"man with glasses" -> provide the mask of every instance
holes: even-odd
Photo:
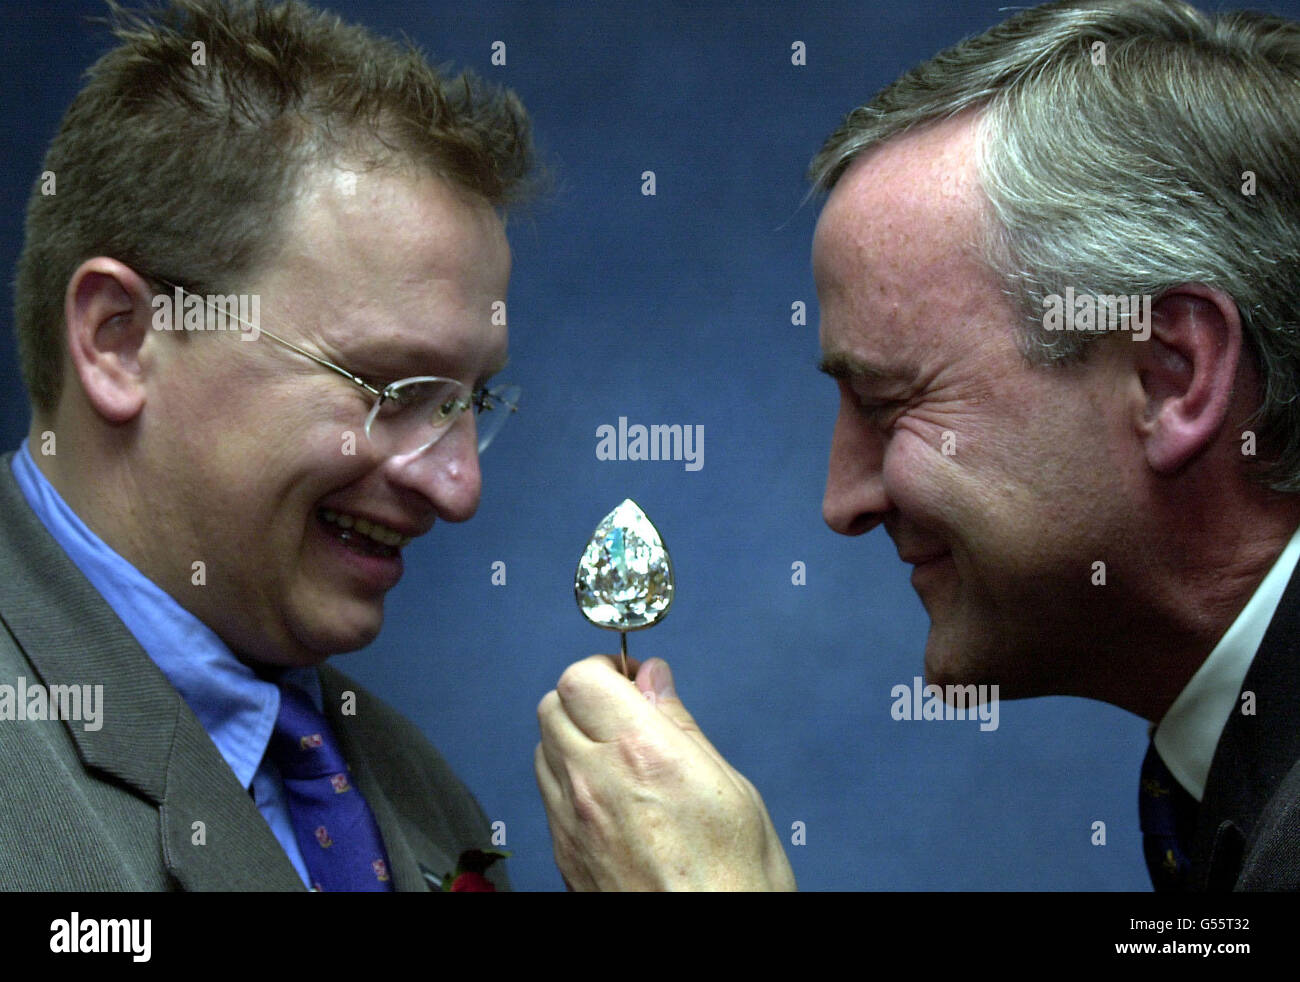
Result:
[[[179,0],[157,20],[115,12],[116,47],[94,65],[41,166],[58,177],[57,195],[32,194],[16,285],[16,325],[34,420],[23,448],[0,461],[0,618],[0,889],[435,890],[490,838],[484,813],[417,729],[323,661],[371,642],[382,626],[384,596],[403,576],[402,549],[440,521],[468,520],[480,500],[478,456],[517,407],[519,389],[492,382],[508,357],[503,310],[511,260],[501,210],[524,196],[532,160],[528,119],[515,97],[466,77],[444,80],[419,55],[301,6]],[[463,883],[506,885],[499,865]],[[236,310],[237,332],[202,329]],[[157,316],[171,303],[171,331]]]

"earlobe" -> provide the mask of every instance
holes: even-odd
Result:
[[[1132,341],[1145,405],[1137,424],[1148,464],[1157,474],[1174,474],[1190,464],[1216,441],[1229,411],[1240,362],[1242,339],[1240,318],[1234,301],[1224,293],[1196,283],[1169,290],[1154,304],[1150,337]]]
[[[107,423],[118,424],[128,422],[141,412],[145,399],[143,372],[140,354],[151,324],[150,292],[141,278],[127,266],[106,257],[96,257],[83,263],[70,278],[65,297],[66,338],[72,368],[90,405]]]

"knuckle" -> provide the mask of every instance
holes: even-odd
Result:
[[[599,685],[608,677],[608,669],[603,656],[591,656],[568,666],[560,677],[556,687],[561,697],[566,697],[580,690]]]
[[[571,802],[574,816],[581,825],[589,827],[599,827],[604,814],[604,809],[602,804],[590,783],[580,774],[570,772]]]
[[[559,702],[560,697],[556,690],[553,689],[546,693],[539,702],[537,708],[537,715],[540,722],[545,722],[546,718],[554,712]]]
[[[614,742],[619,761],[632,777],[640,783],[649,783],[675,775],[678,770],[679,762],[673,757],[665,753],[664,747],[658,739],[636,731],[621,733]]]
[[[575,695],[584,685],[584,663],[580,662],[569,666],[561,675],[554,690],[561,699]]]
[[[574,662],[564,670],[555,686],[563,697],[589,683],[591,672],[590,658],[580,662]]]

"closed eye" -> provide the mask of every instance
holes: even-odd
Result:
[[[869,422],[873,425],[888,428],[895,420],[900,408],[904,404],[895,400],[864,400],[858,399],[856,405],[859,413]]]

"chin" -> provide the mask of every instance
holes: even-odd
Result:
[[[1012,650],[983,638],[978,632],[956,629],[933,621],[925,646],[924,667],[926,681],[935,685],[999,684],[1004,693],[1008,686],[1006,658]]]
[[[322,647],[327,656],[354,651],[362,648],[373,642],[378,637],[383,622],[377,622],[371,627],[340,631],[333,635],[330,642]]]
[[[333,617],[303,624],[293,633],[302,653],[297,660],[305,664],[317,664],[334,655],[354,651],[364,647],[374,641],[381,631],[383,619],[381,610],[375,615],[343,619],[337,610]]]
[[[1055,694],[1028,670],[1037,663],[1037,655],[1020,642],[1007,639],[992,639],[964,640],[972,635],[967,634],[958,639],[936,632],[933,625],[925,648],[924,669],[926,682],[940,686],[955,685],[997,685],[1000,699],[1018,699]]]

